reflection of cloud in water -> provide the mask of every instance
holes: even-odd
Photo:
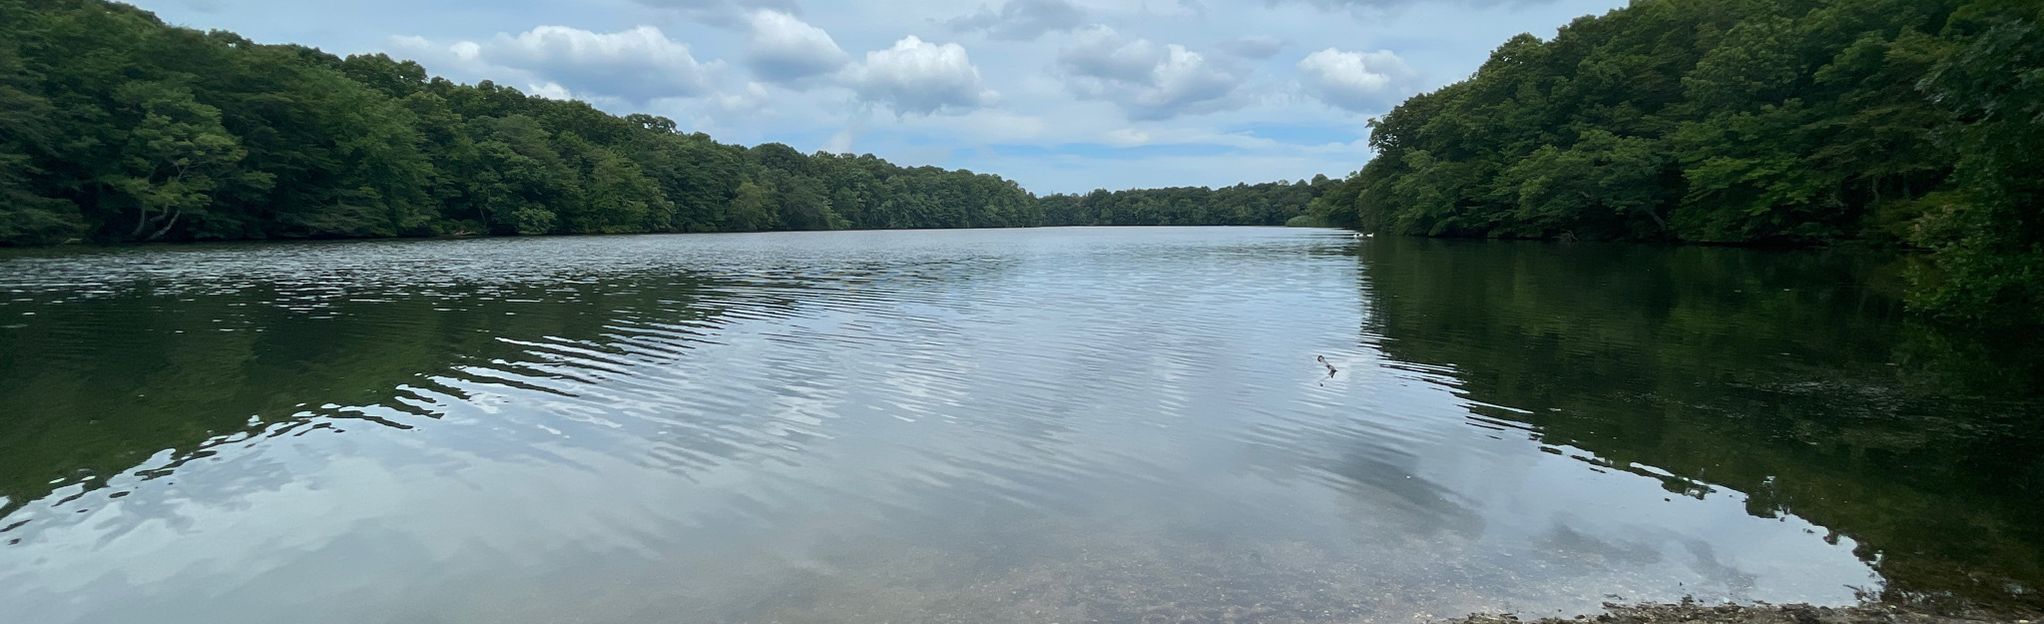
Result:
[[[1415,532],[1450,531],[1467,538],[1477,538],[1483,531],[1483,517],[1457,500],[1457,493],[1414,474],[1417,466],[1396,464],[1367,455],[1354,455],[1335,468],[1335,473],[1348,480],[1352,487],[1371,489],[1360,495],[1380,505],[1403,512],[1401,517],[1410,522]]]
[[[1566,518],[1555,518],[1550,530],[1536,543],[1539,547],[1547,549],[1574,552],[1587,557],[1595,557],[1609,563],[1635,565],[1655,564],[1662,560],[1661,547],[1651,542],[1610,537],[1601,538],[1578,531],[1569,526]]]
[[[232,318],[324,355],[269,383],[276,394],[333,407],[248,426],[254,437],[210,442],[207,455],[168,452],[142,465],[164,471],[149,483],[132,473],[66,507],[30,500],[22,545],[0,550],[0,601],[67,596],[33,603],[38,622],[167,619],[349,621],[923,621],[1012,622],[1221,618],[1285,621],[1398,620],[1487,609],[1590,610],[1611,587],[1643,600],[1684,594],[1841,601],[1840,581],[1863,581],[1866,567],[1795,519],[1756,520],[1728,495],[1666,501],[1658,481],[1539,452],[1540,442],[1469,423],[1522,415],[1472,403],[1455,368],[1402,366],[1353,334],[1361,319],[1354,258],[1319,250],[1348,243],[1293,229],[1015,232],[559,239],[477,247],[507,263],[582,262],[578,282],[482,285],[439,278],[424,295],[404,283],[435,244],[376,248],[392,258],[351,261],[381,303],[351,302],[317,308],[337,317],[309,325],[302,310]],[[251,280],[266,273],[212,257],[200,275]],[[367,369],[377,373],[313,388],[303,382]],[[1313,356],[1340,361],[1344,373],[1329,380]]]

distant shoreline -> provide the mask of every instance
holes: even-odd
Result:
[[[1322,229],[1349,232],[1354,230],[1330,226],[1295,226],[1259,224],[1056,224],[1040,225],[933,227],[853,228],[822,230],[757,230],[735,231],[582,233],[556,233],[525,235],[508,234],[361,236],[246,238],[199,240],[109,241],[75,240],[44,244],[12,245],[0,243],[0,252],[15,251],[83,249],[171,248],[200,246],[367,242],[374,241],[455,241],[505,239],[535,239],[693,235],[806,234],[873,232],[919,232],[983,231],[1067,229],[1209,228]]]
[[[1595,622],[1599,624],[1956,624],[1967,623],[2032,624],[2037,618],[2036,614],[1990,612],[1967,608],[1944,612],[1890,604],[1872,603],[1846,607],[1822,607],[1805,604],[1706,604],[1690,601],[1677,603],[1625,605],[1607,604],[1604,613],[1572,618],[1552,618],[1523,619],[1513,614],[1474,614],[1457,619],[1443,620],[1438,624],[1579,624],[1583,622]]]

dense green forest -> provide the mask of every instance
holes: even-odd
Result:
[[[468,86],[429,76],[419,64],[378,55],[339,57],[299,45],[259,45],[232,33],[170,27],[140,8],[97,0],[0,0],[0,244],[413,236],[1035,226],[1048,223],[1037,198],[1009,180],[965,171],[900,167],[869,155],[802,154],[780,143],[745,148],[678,131],[673,120],[649,115],[612,116],[581,102],[548,100],[487,82]],[[1314,186],[1301,183],[1113,194],[1099,202],[1089,195],[1077,214],[1059,202],[1057,224],[1278,224],[1302,212]]]
[[[1541,441],[1604,468],[1660,479],[1671,494],[1699,497],[1726,489],[1743,494],[1748,514],[1770,518],[1799,517],[1837,532],[1882,576],[1881,597],[1898,604],[1958,597],[1960,603],[2030,612],[2044,605],[2034,588],[2044,581],[2044,524],[2036,521],[2044,502],[2024,493],[2043,489],[2044,404],[2030,399],[2044,392],[2038,336],[1983,340],[1904,316],[1896,300],[1902,258],[1876,263],[1863,253],[1762,254],[1703,246],[1572,245],[1382,237],[1358,250],[1367,271],[1365,335],[1378,335],[1389,358],[1453,371],[1454,385],[1483,417],[1532,425]]]
[[[236,239],[1082,225],[1261,225],[1312,223],[1424,236],[1629,240],[1784,245],[1854,242],[1929,250],[1911,302],[1934,315],[1974,320],[2015,309],[2030,324],[2044,307],[2044,53],[2044,4],[2019,0],[1640,0],[1604,15],[1580,18],[1546,41],[1525,34],[1507,42],[1469,79],[1411,99],[1371,124],[1376,158],[1345,180],[1037,196],[998,176],[895,165],[869,155],[803,154],[784,145],[728,146],[651,115],[613,116],[580,102],[544,99],[487,82],[469,86],[429,76],[419,64],[378,55],[336,56],[303,46],[257,44],[231,33],[170,27],[143,10],[101,0],[0,0],[0,245]]]
[[[1039,198],[1044,226],[1092,225],[1278,225],[1302,217],[1312,201],[1340,183],[1317,175],[1312,181],[1243,184],[1217,189],[1202,187],[1180,187],[1115,191],[1097,190],[1084,195],[1055,194]]]
[[[1928,249],[1928,264],[1916,273],[1912,304],[1936,315],[1975,319],[2009,311],[2037,323],[2044,305],[2044,23],[2044,4],[2030,0],[1640,0],[1602,16],[1579,18],[1546,42],[1525,34],[1502,44],[1471,78],[1409,100],[1374,122],[1370,142],[1378,156],[1314,206],[1314,214],[1328,223],[1391,233],[1432,236],[1628,240],[1797,245],[1850,241]]]

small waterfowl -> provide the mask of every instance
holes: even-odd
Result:
[[[1316,356],[1316,360],[1324,366],[1327,370],[1330,378],[1334,376],[1339,370],[1334,366],[1323,356]]]

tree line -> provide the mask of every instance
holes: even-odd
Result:
[[[1370,125],[1375,158],[1347,179],[1037,196],[998,176],[891,164],[870,155],[803,154],[785,145],[728,146],[655,115],[610,115],[581,102],[548,100],[488,82],[466,85],[431,76],[417,63],[376,55],[336,56],[303,46],[258,44],[229,32],[169,27],[145,10],[102,0],[0,0],[0,244],[418,236],[1097,225],[1331,225],[1409,235],[1794,245],[1854,243],[1927,249],[1925,266],[1913,272],[1912,305],[1936,315],[1978,321],[2011,309],[2032,323],[2044,305],[2044,4],[2019,0],[1640,0],[1604,15],[1579,18],[1546,41],[1525,34],[1505,42],[1470,79],[1410,99]]]
[[[1375,158],[1314,204],[1312,215],[1332,224],[1390,233],[1428,236],[1653,241],[1807,246],[1846,242],[1927,249],[1925,266],[1912,272],[1912,305],[1935,315],[1975,321],[2012,313],[2028,324],[2044,316],[2044,132],[2044,3],[2019,0],[1635,0],[1630,6],[1576,20],[1547,41],[1523,34],[1502,44],[1471,78],[1409,99],[1371,125]]]
[[[2027,589],[2044,585],[2044,523],[2038,523],[2034,492],[2044,489],[2044,438],[2035,424],[2044,420],[2044,333],[1976,335],[1902,315],[1897,282],[1880,278],[1905,258],[1873,263],[1855,253],[1757,254],[1708,246],[1550,245],[1384,236],[1358,248],[1369,277],[1364,335],[1380,336],[1387,358],[1456,371],[1457,391],[1476,404],[1516,408],[1476,413],[1531,426],[1543,444],[1586,450],[1574,458],[1656,479],[1674,493],[1731,490],[1751,515],[1766,518],[1798,517],[1836,532],[1884,580],[1878,596],[1900,604],[1941,603],[1998,612],[2032,612],[2044,606],[2044,597]],[[1792,348],[1800,365],[1759,365]]]
[[[679,130],[673,120],[651,115],[610,115],[582,102],[545,99],[487,81],[469,86],[430,76],[421,65],[380,54],[340,57],[298,45],[261,45],[233,33],[170,27],[145,10],[100,0],[0,0],[0,245],[245,239],[1034,226],[1049,224],[1278,224],[1302,212],[1308,199],[1290,184],[1106,194],[1114,200],[1049,203],[1059,216],[1046,218],[1046,204],[1010,180],[968,171],[901,167],[869,155],[803,154],[783,144],[738,147]]]
[[[1148,226],[1191,225],[1305,225],[1306,210],[1315,199],[1340,183],[1321,174],[1310,181],[1284,181],[1254,184],[1242,184],[1216,189],[1204,187],[1178,187],[1113,191],[1098,190],[1082,195],[1056,193],[1039,199],[1044,225],[1061,226],[1133,225]]]

